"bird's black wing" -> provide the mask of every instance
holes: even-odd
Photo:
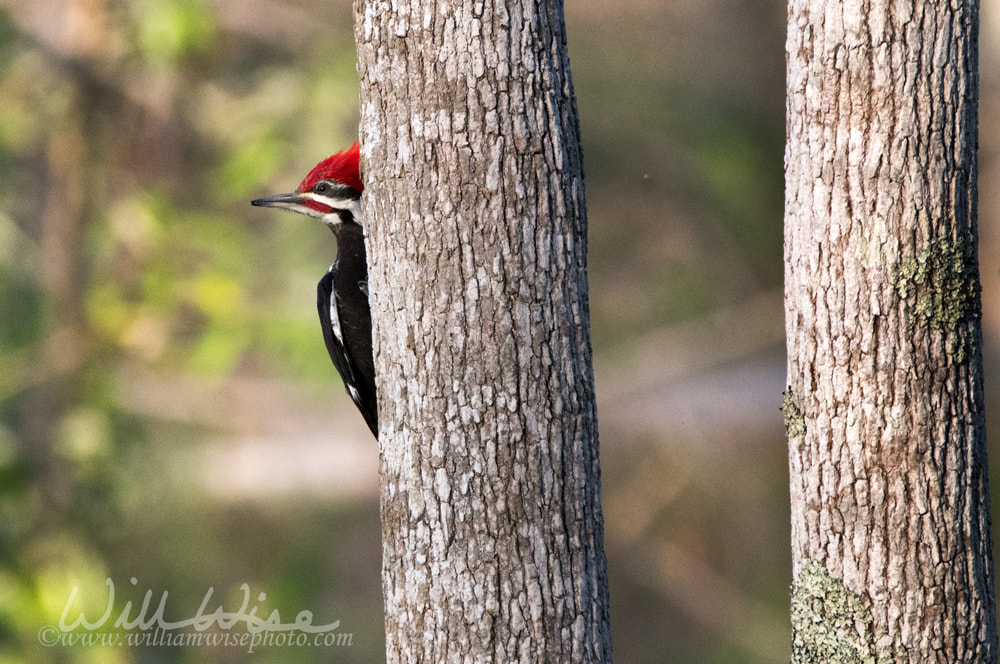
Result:
[[[348,393],[363,416],[373,434],[378,437],[377,403],[374,379],[374,370],[372,352],[370,311],[368,307],[367,298],[356,284],[357,293],[352,293],[352,310],[358,320],[344,320],[339,313],[345,304],[337,300],[334,291],[334,269],[332,268],[318,283],[317,304],[325,342],[333,363],[343,379]]]

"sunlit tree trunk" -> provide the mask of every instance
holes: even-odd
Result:
[[[785,249],[789,386],[784,405],[790,448],[794,581],[792,598],[793,662],[996,662],[996,638],[985,443],[976,214],[978,63],[978,2],[789,0],[788,35]]]
[[[357,0],[355,7],[361,93],[361,136],[380,419],[383,574],[388,662],[610,662],[611,653],[586,272],[586,219],[578,121],[570,79],[561,2],[528,0],[499,3]]]

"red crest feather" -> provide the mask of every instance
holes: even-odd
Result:
[[[320,180],[329,179],[351,187],[362,193],[364,187],[360,175],[359,167],[360,149],[359,143],[355,142],[350,148],[336,153],[317,164],[302,181],[297,189],[299,193],[308,191]]]

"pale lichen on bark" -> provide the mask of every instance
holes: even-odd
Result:
[[[891,640],[884,634],[877,634],[872,614],[861,596],[847,588],[842,580],[832,576],[821,563],[808,559],[802,566],[792,585],[791,611],[792,633],[792,664],[894,664]]]
[[[969,324],[978,320],[981,314],[980,287],[972,239],[960,237],[954,240],[950,238],[939,239],[915,256],[901,260],[894,271],[894,284],[899,297],[904,300],[913,299],[909,321],[910,326],[923,323],[951,337],[950,349],[959,364],[967,359],[974,343],[973,327]]]
[[[786,433],[789,440],[805,434],[806,430],[805,417],[794,396],[790,387],[783,394],[783,398],[781,408],[783,414]]]

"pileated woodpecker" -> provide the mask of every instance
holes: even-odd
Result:
[[[359,169],[359,146],[356,142],[351,148],[334,154],[315,166],[292,193],[275,195],[253,200],[251,205],[283,208],[319,219],[331,229],[336,237],[337,253],[336,259],[318,285],[318,311],[328,352],[343,381],[348,392],[374,435],[378,437],[377,410],[370,310],[368,299],[366,254],[360,200],[363,190]]]

